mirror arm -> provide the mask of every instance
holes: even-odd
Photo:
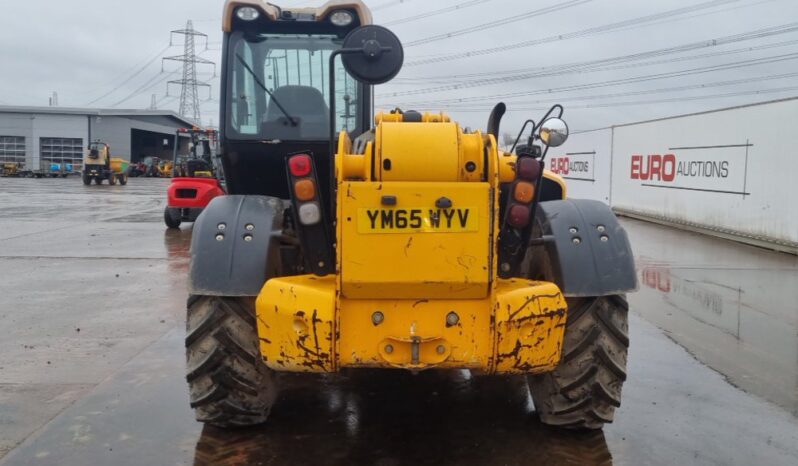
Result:
[[[532,123],[533,129],[532,135],[533,133],[534,135],[534,130],[537,126],[537,125],[534,120],[530,119],[526,120],[519,133],[514,143],[509,152],[512,153],[514,152],[517,146],[521,139],[526,128],[529,123]]]
[[[550,148],[551,147],[547,144],[546,144],[540,159],[539,159],[541,163],[543,163]]]
[[[540,121],[540,124],[535,126],[533,130],[533,135],[551,115],[555,110],[558,110],[558,114],[556,118],[561,118],[564,112],[562,105],[558,104],[554,104],[544,116]]]

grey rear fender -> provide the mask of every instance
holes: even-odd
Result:
[[[598,201],[579,199],[540,202],[536,214],[535,237],[543,235],[543,243],[532,241],[522,268],[525,276],[554,281],[567,297],[587,297],[617,295],[636,290],[638,286],[633,255],[627,234],[608,205]]]
[[[282,200],[265,196],[251,195],[228,195],[214,198],[197,219],[193,227],[189,281],[189,292],[193,295],[220,296],[257,296],[267,279],[280,274],[280,238],[282,231],[284,205]]]

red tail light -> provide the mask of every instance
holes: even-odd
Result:
[[[292,175],[296,177],[303,177],[307,176],[311,173],[312,169],[312,161],[309,155],[301,154],[290,157],[289,162],[289,169]]]
[[[537,160],[530,157],[520,157],[517,162],[516,167],[517,177],[529,181],[536,182],[540,175],[540,164]]]
[[[507,219],[508,222],[512,227],[521,229],[527,226],[529,222],[530,218],[530,207],[525,205],[514,204],[510,208]]]

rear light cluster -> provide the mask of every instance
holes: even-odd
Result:
[[[539,161],[531,157],[524,156],[520,156],[516,163],[516,178],[511,187],[506,220],[508,225],[517,229],[521,229],[525,228],[529,225],[531,218],[532,206],[536,190],[536,186],[541,174],[541,166]]]
[[[334,272],[335,268],[334,252],[331,239],[330,226],[324,211],[323,194],[320,190],[317,172],[312,154],[307,152],[288,155],[286,162],[286,166],[289,183],[289,188],[294,216],[296,220],[296,229],[307,265],[313,273],[319,276],[324,276]]]
[[[288,161],[288,166],[291,177],[293,196],[295,200],[298,214],[298,219],[301,224],[306,226],[315,225],[321,222],[322,218],[321,207],[319,200],[317,185],[313,172],[313,163],[311,157],[306,154],[300,154],[289,157]]]

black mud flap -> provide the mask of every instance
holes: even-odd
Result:
[[[567,297],[587,297],[616,295],[636,290],[638,285],[635,270],[634,257],[625,231],[619,223],[615,215],[607,205],[599,201],[575,199],[540,202],[536,214],[536,236],[543,235],[543,241],[533,241],[524,263],[525,275],[534,278],[546,278],[554,281]]]
[[[218,296],[257,296],[268,278],[278,275],[280,264],[280,241],[284,206],[281,200],[264,196],[254,196],[231,195],[217,197],[204,209],[195,222],[192,235],[189,292],[193,295]]]

